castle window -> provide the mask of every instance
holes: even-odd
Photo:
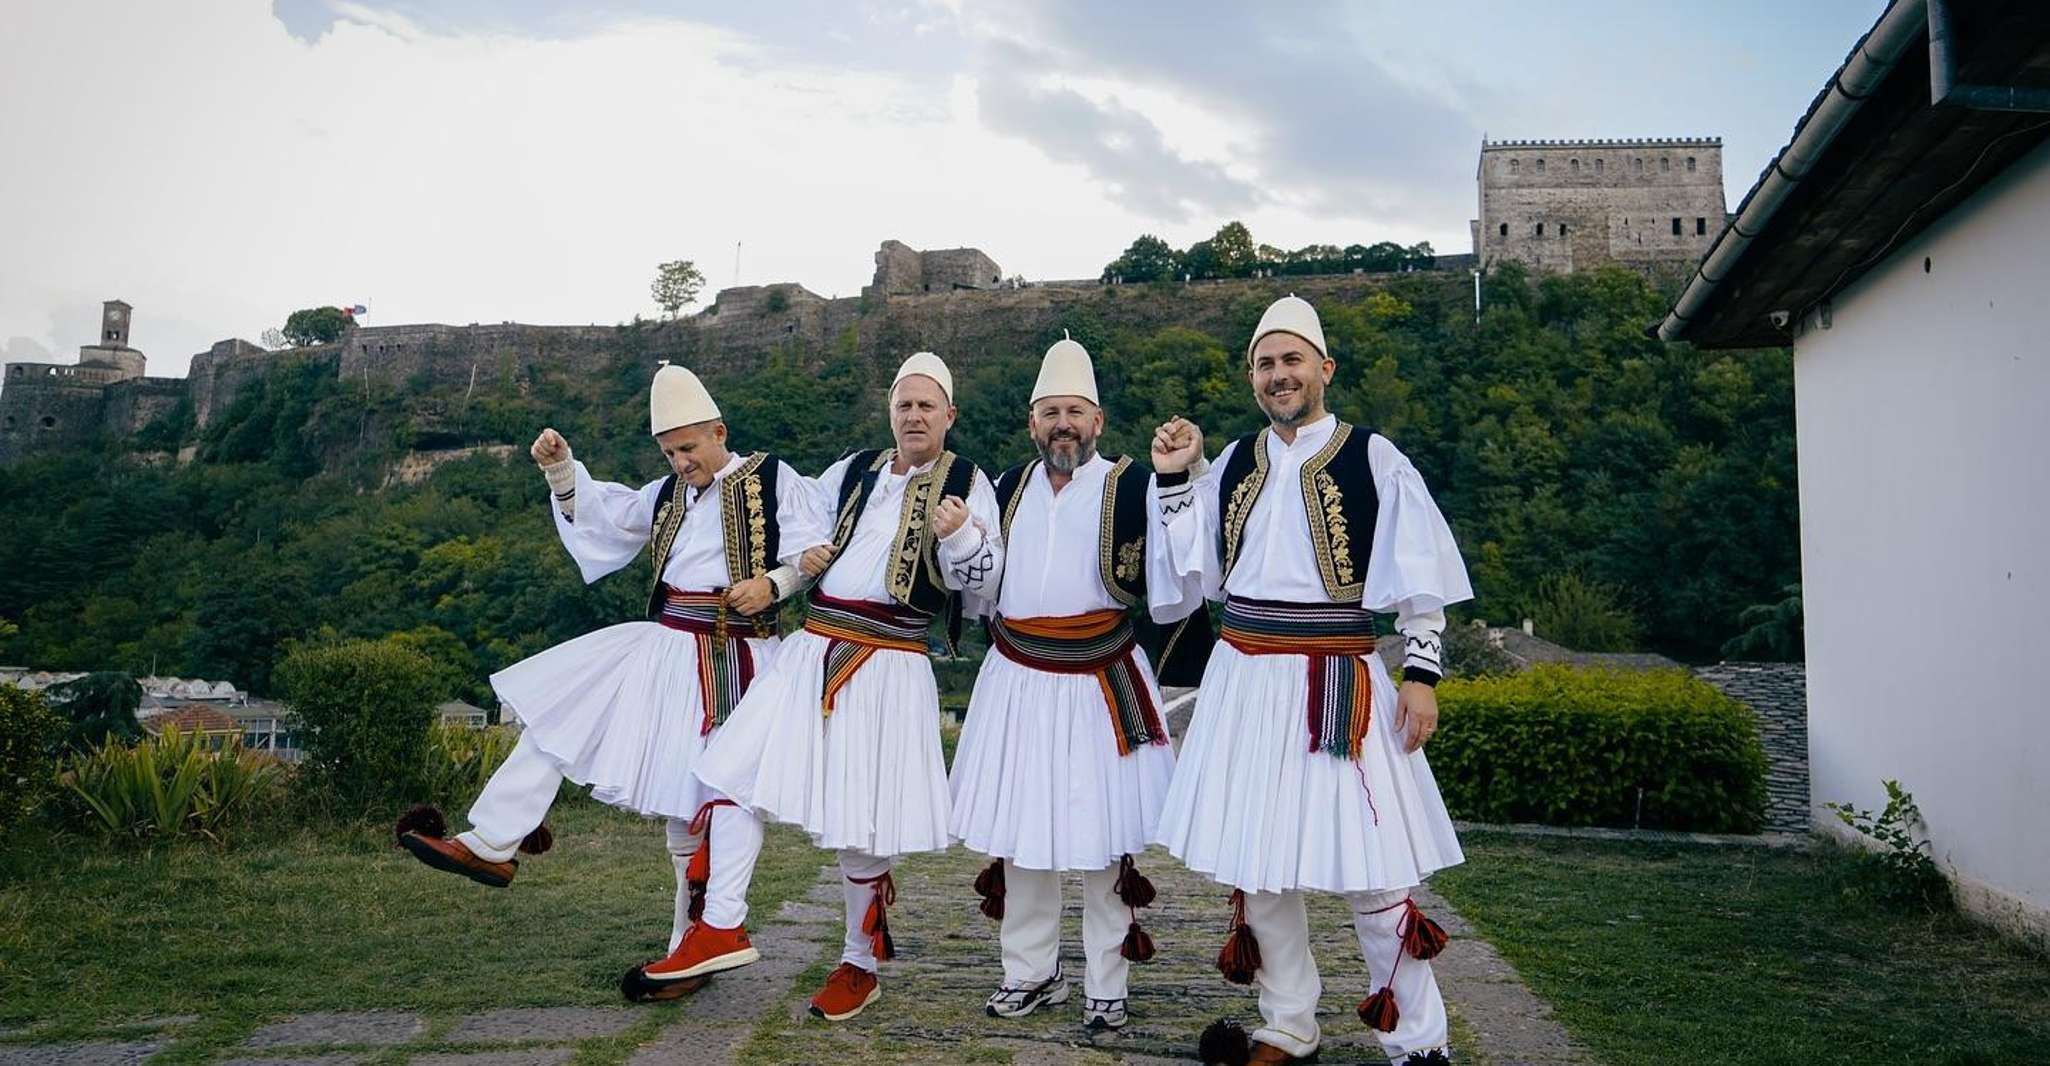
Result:
[[[1541,221],[1535,224],[1535,236],[1542,237],[1544,234],[1544,225]]]
[[[1541,174],[1545,172],[1546,168],[1546,163],[1545,159],[1541,158],[1536,161],[1535,168],[1536,172]]]
[[[1705,235],[1706,231],[1706,222],[1705,217],[1696,217],[1695,222],[1695,232],[1697,236]]]
[[[1673,235],[1681,235],[1682,231],[1681,225],[1682,221],[1679,217],[1674,217],[1671,221],[1671,231]]]
[[[1576,175],[1580,172],[1580,162],[1577,158],[1569,159],[1569,168],[1571,172]]]
[[[1512,159],[1509,163],[1509,169],[1512,174],[1516,174],[1520,172],[1520,160]]]
[[[1499,235],[1505,237],[1508,235],[1508,226],[1506,222],[1500,224],[1499,229]]]
[[[1568,224],[1563,222],[1559,224],[1558,229],[1559,236],[1563,238],[1568,235]]]
[[[1692,173],[1696,171],[1696,157],[1686,157],[1686,171]]]
[[[1660,166],[1661,172],[1670,172],[1671,168],[1670,157],[1662,157],[1660,161]]]
[[[1642,157],[1638,157],[1633,160],[1633,172],[1641,175],[1644,171],[1644,161]]]
[[[1605,172],[1605,160],[1598,158],[1594,161],[1594,166],[1596,174],[1601,174]]]

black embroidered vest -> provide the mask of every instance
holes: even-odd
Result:
[[[977,469],[974,464],[946,450],[926,473],[912,475],[906,487],[892,551],[886,565],[885,586],[894,601],[932,615],[949,617],[950,630],[958,630],[959,595],[945,584],[938,555],[938,539],[932,533],[928,516],[947,495],[967,500]],[[852,453],[839,488],[837,517],[833,540],[836,551],[845,551],[881,472],[894,459],[894,449],[870,450]]]
[[[735,583],[766,574],[777,565],[779,554],[779,527],[776,511],[777,476],[782,464],[769,453],[755,453],[717,482],[725,556],[730,579]],[[662,605],[662,573],[686,513],[685,505],[675,498],[680,479],[672,473],[658,492],[649,544],[654,573],[648,608],[649,618],[659,618]]]
[[[1301,492],[1307,515],[1312,548],[1326,592],[1335,602],[1348,603],[1361,600],[1374,537],[1379,502],[1368,451],[1372,432],[1339,421],[1325,445],[1303,464],[1299,485],[1282,489]],[[1218,481],[1220,557],[1224,573],[1228,578],[1237,560],[1245,524],[1266,483],[1269,467],[1267,444],[1272,428],[1239,440]]]
[[[1145,544],[1152,521],[1146,510],[1151,469],[1127,457],[1117,457],[1105,480],[1097,550],[1099,577],[1108,596],[1126,608],[1138,607],[1146,598]],[[1158,680],[1165,686],[1198,684],[1215,640],[1207,610],[1200,609],[1177,624],[1159,625],[1143,609],[1135,612],[1140,643],[1154,664]],[[995,484],[1006,541],[1025,485],[1041,459],[1005,471]]]
[[[1116,602],[1128,608],[1144,601],[1146,588],[1144,556],[1148,522],[1145,505],[1151,470],[1127,457],[1119,457],[1106,477],[1098,538],[1098,570],[1105,592]],[[1042,464],[1040,459],[1005,471],[994,484],[1006,541],[1029,475]]]

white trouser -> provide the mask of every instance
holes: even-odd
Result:
[[[837,854],[842,873],[846,923],[842,960],[872,973],[877,971],[879,963],[873,949],[871,935],[864,930],[866,915],[879,887],[873,880],[891,872],[895,859],[878,857],[847,848]]]
[[[1300,892],[1246,894],[1245,918],[1258,942],[1262,965],[1256,974],[1263,1025],[1252,1037],[1298,1056],[1309,1055],[1319,1047],[1320,1031],[1314,1014],[1323,988],[1309,944],[1305,904]],[[1393,1033],[1375,1033],[1391,1061],[1409,1053],[1447,1046],[1447,1015],[1430,963],[1404,954],[1398,932],[1406,910],[1391,906],[1410,894],[1410,888],[1346,894],[1370,981],[1361,999],[1387,984],[1394,969],[1393,993],[1400,1017]]]
[[[689,819],[669,818],[666,828],[667,846],[672,859],[677,883],[670,949],[674,950],[689,926],[688,865],[709,834],[711,851],[708,857],[709,872],[702,920],[709,926],[727,930],[744,924],[748,913],[746,895],[763,842],[763,828],[758,818],[744,809],[727,803],[712,807],[708,832],[692,833]]]
[[[544,821],[564,778],[551,759],[542,753],[528,734],[523,733],[508,757],[492,775],[468,813],[472,828],[456,838],[479,857],[496,863],[512,860],[521,841]]]
[[[1005,987],[1021,988],[1046,981],[1056,970],[1060,950],[1061,874],[1057,871],[1024,869],[1004,860],[1005,890],[1001,940]],[[1118,1000],[1127,997],[1129,964],[1120,951],[1132,914],[1114,890],[1119,869],[1111,867],[1083,873],[1083,942],[1085,958],[1084,994],[1093,999]]]

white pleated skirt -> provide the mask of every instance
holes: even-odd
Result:
[[[1366,656],[1372,681],[1372,715],[1358,762],[1309,750],[1307,657],[1292,655],[1247,656],[1221,640],[1212,652],[1155,839],[1190,868],[1248,893],[1300,890],[1339,892],[1400,889],[1418,884],[1433,871],[1464,861],[1457,837],[1423,753],[1404,753],[1395,724],[1395,689],[1377,656]]]
[[[648,816],[691,818],[709,796],[692,772],[709,738],[702,735],[703,711],[696,640],[692,635],[644,620],[609,626],[548,649],[493,674],[489,680],[506,713],[518,719],[537,748],[570,780],[589,787],[597,800]],[[772,661],[779,641],[749,639],[758,681]]]
[[[801,630],[785,639],[772,670],[759,677],[696,764],[698,781],[767,819],[801,826],[821,848],[857,850],[880,858],[949,847],[947,778],[939,736],[938,692],[926,654],[878,649],[839,691],[831,717],[821,714],[821,697],[827,639]]]
[[[1119,755],[1115,726],[1095,675],[1049,673],[1019,664],[992,647],[978,674],[951,773],[951,834],[973,850],[1032,870],[1101,870],[1117,863],[1122,854],[1143,852],[1155,831],[1174,773],[1175,759],[1171,743],[1143,745],[1128,755]],[[1146,689],[1165,718],[1165,703],[1143,651],[1137,654]]]

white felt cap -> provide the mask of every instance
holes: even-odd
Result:
[[[686,368],[665,363],[658,369],[651,386],[650,397],[651,435],[657,435],[668,430],[721,418],[720,410],[697,376]]]
[[[1322,357],[1329,358],[1330,354],[1317,312],[1307,301],[1291,294],[1276,301],[1264,312],[1247,348],[1247,358],[1250,364],[1254,347],[1267,335],[1278,332],[1296,335],[1310,343]]]
[[[915,375],[927,376],[938,383],[950,404],[953,402],[953,383],[950,371],[940,357],[930,352],[918,352],[905,359],[893,380],[892,388],[907,377]]]
[[[1064,337],[1052,345],[1044,355],[1041,368],[1030,398],[1032,404],[1050,396],[1079,396],[1094,404],[1099,403],[1091,356],[1083,345],[1069,337],[1064,329]]]

